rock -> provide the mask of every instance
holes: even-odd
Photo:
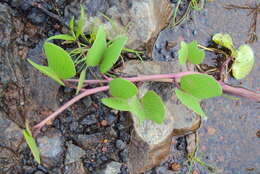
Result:
[[[15,171],[17,172],[17,170],[15,170],[15,168],[18,164],[17,163],[17,157],[15,153],[11,151],[6,148],[4,148],[0,147],[0,173],[7,174],[13,174],[11,173]]]
[[[116,141],[116,148],[120,149],[121,150],[125,149],[126,148],[126,144],[121,140],[119,139],[117,140]]]
[[[39,136],[37,139],[38,144],[43,164],[47,166],[48,167],[53,167],[58,165],[63,162],[61,161],[64,151],[64,140],[61,134],[57,129],[51,128],[52,129],[48,129],[44,136]]]
[[[85,151],[79,147],[73,144],[69,144],[67,148],[67,152],[65,162],[65,164],[68,164],[80,161],[81,160],[79,159],[85,155]]]
[[[100,171],[94,172],[94,174],[119,174],[120,172],[121,167],[121,163],[115,162],[109,162],[111,163],[107,164],[106,168]]]
[[[129,159],[128,163],[129,169],[131,174],[138,174],[146,171],[159,164],[167,158],[170,149],[171,141],[173,135],[184,135],[194,131],[200,126],[200,118],[195,113],[188,109],[178,101],[173,90],[174,85],[163,83],[144,83],[139,89],[139,95],[142,96],[148,90],[155,90],[162,98],[166,107],[166,114],[164,123],[160,125],[156,124],[151,121],[147,120],[142,124],[139,124],[139,120],[133,116],[134,124],[134,131],[132,139],[132,143],[130,143],[129,150]],[[127,74],[131,76],[136,75],[166,74],[187,71],[187,69],[185,66],[181,66],[175,62],[155,62],[157,61],[140,63],[137,61],[128,61],[123,68],[122,72]]]
[[[88,174],[85,170],[83,165],[82,162],[78,161],[78,162],[71,163],[66,165],[65,167],[65,171],[64,174]]]
[[[93,28],[93,24],[97,26],[103,23],[110,39],[114,38],[114,37],[120,33],[127,34],[129,39],[127,45],[128,48],[136,49],[145,46],[153,48],[148,45],[153,45],[154,40],[160,31],[167,26],[172,15],[172,6],[168,0],[126,0],[120,1],[110,0],[107,5],[107,1],[103,0],[84,0],[83,3],[85,7],[85,10],[88,15],[85,21],[86,22],[84,27],[86,32]],[[74,9],[77,3],[73,2],[65,8],[65,16],[70,17],[73,15],[79,16],[79,10]],[[110,23],[102,14],[102,13],[109,17],[114,23]]]
[[[93,114],[89,115],[87,115],[81,122],[82,125],[84,125],[88,126],[94,124],[96,124],[98,121],[95,115]]]
[[[96,145],[94,144],[96,144],[103,141],[104,140],[104,136],[100,133],[93,133],[95,134],[87,135],[81,134],[77,136],[78,137],[74,140],[80,145],[81,145],[82,148],[86,150],[86,149],[90,149]]]

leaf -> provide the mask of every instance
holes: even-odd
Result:
[[[61,34],[59,35],[55,35],[48,38],[47,41],[54,40],[52,39],[57,39],[69,41],[74,41],[74,37],[71,36],[67,34]]]
[[[128,103],[128,100],[126,99],[121,98],[117,97],[112,97],[108,98],[105,98],[101,99],[102,103],[108,107],[110,107],[110,108],[122,111],[129,111],[130,109],[130,107]]]
[[[65,50],[58,46],[52,43],[46,42],[44,44],[44,49],[48,62],[48,66],[56,73],[59,78],[63,79],[67,79],[72,77],[75,76],[76,72],[74,64],[71,58],[67,52]]]
[[[145,113],[146,118],[147,118],[159,124],[162,124],[164,119],[165,113],[163,101],[161,100],[160,96],[159,96],[153,91],[149,91],[142,97],[141,102],[143,105]]]
[[[37,64],[32,61],[28,59],[27,59],[30,64],[35,68],[45,75],[51,78],[60,84],[64,86],[65,86],[63,82],[61,81],[57,75],[53,70],[46,66],[44,66]]]
[[[139,119],[140,123],[143,123],[144,119],[145,121],[146,114],[145,116],[145,111],[141,103],[135,95],[134,97],[132,97],[129,104],[130,104],[130,112]]]
[[[74,25],[74,16],[73,16],[70,21],[70,31],[73,37],[75,38]]]
[[[230,35],[228,34],[226,34],[218,33],[214,35],[212,39],[215,43],[232,51],[232,53],[235,52],[232,39]]]
[[[90,66],[95,66],[99,64],[106,49],[106,36],[105,31],[103,26],[100,26],[97,33],[96,38],[92,46],[89,50],[87,54],[86,61],[87,65]]]
[[[124,46],[126,43],[128,38],[125,36],[120,36],[114,41],[113,42],[105,51],[103,58],[99,67],[100,67],[100,71],[101,73],[105,73],[112,68],[113,64],[116,63]]]
[[[81,71],[80,76],[78,83],[76,94],[78,94],[82,87],[83,86],[86,74],[86,67],[85,69]]]
[[[112,80],[111,80],[109,84],[109,89],[112,96],[117,97],[123,98],[126,99],[130,98],[137,94],[138,90],[136,86],[134,84],[127,80],[120,78],[116,78]]]
[[[193,111],[199,115],[204,119],[208,119],[207,118],[204,112],[200,106],[200,99],[197,98],[193,96],[178,89],[176,89],[175,92],[177,97],[182,103],[183,104]]]
[[[232,72],[233,76],[237,79],[242,79],[248,75],[251,71],[253,67],[254,63],[254,54],[252,49],[248,45],[244,44],[245,45],[241,45],[237,51],[236,55],[235,60],[232,66]]]
[[[181,42],[181,47],[179,51],[178,50],[179,59],[179,63],[182,64],[186,63],[187,59],[190,63],[194,64],[198,64],[202,63],[205,57],[205,52],[203,50],[199,49],[196,41],[193,41],[189,43]]]
[[[190,74],[192,75],[187,75],[181,78],[180,83],[180,88],[184,91],[192,95],[197,98],[202,99],[210,98],[223,95],[222,94],[222,88],[216,80],[211,76],[204,74]]]
[[[81,6],[80,13],[80,18],[77,24],[76,37],[77,39],[81,33],[82,35],[82,31],[84,23],[84,17],[85,13],[84,15],[84,10],[83,6]]]
[[[38,163],[40,164],[41,163],[40,160],[40,153],[35,140],[32,135],[29,128],[28,124],[26,122],[26,129],[25,129],[22,131],[27,144],[28,144],[29,147],[34,157],[34,158],[37,162]]]

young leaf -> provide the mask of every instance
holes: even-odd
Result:
[[[75,40],[74,37],[71,36],[67,34],[58,34],[60,35],[55,35],[48,38],[46,41],[51,41],[49,40],[57,39],[69,41],[74,41]]]
[[[88,68],[85,68],[85,69],[81,71],[80,76],[78,83],[76,94],[78,94],[83,85],[85,79],[86,73],[86,69]]]
[[[202,99],[210,98],[223,95],[222,94],[222,89],[218,82],[211,76],[204,74],[190,74],[192,75],[187,75],[181,78],[180,83],[180,88],[184,91],[192,95],[197,98]]]
[[[97,33],[96,38],[92,46],[89,50],[87,54],[86,61],[87,65],[90,66],[97,66],[100,62],[105,51],[106,47],[106,36],[105,31],[103,26],[100,26]]]
[[[165,113],[163,101],[161,100],[160,96],[159,96],[153,91],[149,91],[142,97],[141,102],[143,105],[143,106],[145,113],[146,118],[147,118],[159,124],[162,124],[164,119]]]
[[[83,6],[81,6],[80,13],[80,18],[77,24],[76,37],[77,39],[81,33],[82,34],[83,31],[82,31],[84,23],[84,17],[85,13],[84,15],[84,10]]]
[[[144,123],[143,122],[145,119],[146,118],[145,111],[141,103],[136,96],[133,97],[129,100],[131,100],[129,104],[130,104],[130,112],[139,119],[140,123]]]
[[[28,59],[27,59],[30,64],[42,73],[47,76],[51,78],[60,84],[64,86],[65,86],[63,82],[61,81],[57,75],[53,70],[46,66],[39,65]]]
[[[73,16],[70,21],[70,31],[73,37],[75,38],[74,25],[74,16]]]
[[[26,123],[26,129],[25,129],[22,131],[27,144],[28,144],[29,147],[33,155],[35,160],[40,164],[41,163],[40,160],[40,153],[36,143],[31,133],[28,125],[27,124],[29,123]]]
[[[205,57],[205,54],[203,50],[199,49],[196,41],[193,41],[189,43],[181,42],[181,47],[179,51],[178,50],[179,59],[179,63],[182,64],[186,63],[187,59],[190,63],[194,64],[198,64],[202,63]]]
[[[118,110],[123,111],[129,111],[130,109],[130,107],[128,103],[128,100],[126,99],[121,98],[117,97],[111,97],[109,98],[105,98],[101,99],[102,103],[108,107]]]
[[[126,43],[128,38],[124,36],[120,36],[122,37],[119,37],[106,49],[104,53],[103,58],[99,67],[101,73],[105,73],[109,70],[111,69],[114,64],[118,59],[120,55],[121,51]]]
[[[232,39],[230,35],[228,34],[226,34],[218,33],[214,35],[212,39],[215,43],[232,51],[232,53],[235,52]]]
[[[59,78],[63,79],[67,79],[72,77],[75,76],[76,72],[74,64],[71,58],[67,52],[65,50],[58,46],[52,43],[46,42],[44,44],[44,49],[48,62],[48,66],[56,73]]]
[[[124,98],[122,99],[127,99],[132,97],[137,94],[138,90],[136,86],[134,84],[127,80],[120,78],[116,78],[111,81],[110,81],[109,85],[109,89],[112,96],[117,97]]]
[[[253,50],[249,47],[251,46],[245,45],[241,45],[237,51],[237,52],[234,63],[233,62],[232,68],[232,72],[233,76],[237,79],[242,79],[248,75],[251,71],[253,67],[254,63],[254,55]]]
[[[205,114],[200,106],[200,99],[197,98],[193,96],[178,89],[176,89],[175,92],[178,99],[186,106],[193,111],[199,115],[204,119],[208,119],[207,118]]]

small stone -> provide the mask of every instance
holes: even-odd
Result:
[[[120,149],[121,150],[125,149],[126,147],[126,145],[122,140],[118,139],[120,140],[116,140],[116,148]]]
[[[181,165],[179,163],[175,162],[173,163],[172,163],[170,168],[172,169],[170,170],[176,171],[180,171],[181,167]]]
[[[32,21],[32,23],[36,24],[40,24],[44,22],[46,19],[46,17],[44,13],[43,13],[39,10],[35,8],[33,8],[29,13],[27,17]]]
[[[75,140],[77,143],[78,144],[84,149],[86,149],[84,150],[90,149],[96,146],[97,143],[103,142],[104,138],[102,134],[100,133],[94,133],[96,134],[87,135],[81,134],[76,137],[78,138],[75,138]]]
[[[78,127],[79,126],[78,122],[75,121],[69,124],[70,131],[75,131]]]
[[[115,115],[113,114],[108,114],[107,118],[106,119],[109,125],[112,125],[116,120],[117,119]]]
[[[66,158],[65,163],[66,164],[72,163],[80,161],[80,158],[84,156],[87,153],[84,150],[77,146],[73,144],[69,144],[67,150]]]
[[[121,164],[117,162],[109,162],[111,163],[107,164],[106,168],[102,170],[94,172],[94,174],[119,174],[121,169]]]
[[[196,170],[194,170],[193,169],[192,174],[198,174],[200,173]]]
[[[83,165],[82,162],[78,161],[78,162],[71,163],[66,165],[65,167],[65,171],[64,174],[88,174],[85,170]]]
[[[212,127],[208,127],[207,130],[208,135],[214,135],[216,133],[216,129]]]
[[[87,126],[94,124],[95,124],[99,121],[97,120],[95,115],[91,114],[92,115],[87,115],[81,122],[82,125],[86,125]]]
[[[83,97],[82,101],[86,108],[90,107],[92,103],[92,101],[91,97],[88,96],[84,98]]]
[[[101,122],[101,126],[107,126],[108,124],[109,123],[105,120],[102,120]]]
[[[37,171],[33,174],[45,174],[45,173],[41,171]]]
[[[126,149],[122,151],[119,153],[119,156],[122,161],[123,162],[127,162],[128,160],[128,150]]]

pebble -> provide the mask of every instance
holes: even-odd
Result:
[[[121,140],[119,139],[117,140],[116,141],[116,148],[120,149],[121,150],[125,149],[126,148],[126,144]]]
[[[107,118],[106,119],[109,125],[111,125],[116,121],[117,117],[113,114],[108,114]]]
[[[92,103],[92,101],[91,97],[87,96],[89,97],[86,97],[83,99],[82,100],[83,103],[86,108],[90,107]]]
[[[79,124],[77,124],[79,123],[75,121],[73,122],[69,125],[70,131],[74,131],[77,130]]]
[[[124,150],[119,153],[120,160],[123,162],[127,162],[128,160],[128,150],[126,149]]]
[[[172,163],[170,167],[171,169],[171,170],[175,171],[179,171],[181,169],[181,165],[179,163],[175,162],[173,163]]]
[[[35,8],[33,8],[29,13],[27,17],[33,22],[31,23],[37,24],[41,24],[45,22],[47,20],[45,14],[43,13],[39,10]]]
[[[81,122],[82,125],[86,125],[87,126],[94,124],[95,124],[99,121],[95,118],[97,117],[93,114],[86,116]]]

